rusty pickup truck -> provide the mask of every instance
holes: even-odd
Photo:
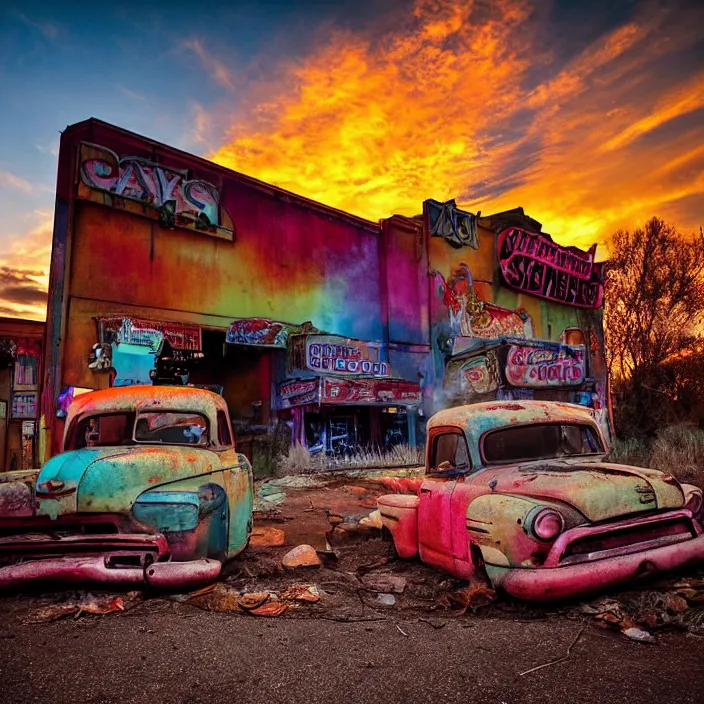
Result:
[[[480,403],[441,411],[429,419],[425,475],[416,495],[390,494],[377,499],[383,524],[391,533],[399,556],[409,558],[419,555],[422,561],[463,579],[487,578],[494,587],[525,600],[554,600],[570,598],[629,583],[640,576],[664,572],[704,561],[704,536],[701,525],[702,489],[681,483],[668,473],[605,461],[606,449],[600,429],[587,410],[573,404],[533,401]]]
[[[78,396],[69,407],[63,442],[63,452],[51,458],[38,473],[11,473],[0,479],[0,587],[12,588],[36,581],[63,582],[92,581],[179,589],[201,585],[217,578],[224,562],[246,548],[252,526],[253,480],[250,462],[234,448],[227,406],[220,396],[205,390],[186,387],[132,386],[113,388]]]

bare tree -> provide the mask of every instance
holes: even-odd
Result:
[[[672,226],[654,217],[641,228],[630,231],[619,230],[613,237],[610,249],[612,254],[607,266],[605,311],[611,370],[616,377],[638,378],[670,357],[692,347],[699,337],[697,328],[704,322],[704,234],[685,237]]]
[[[667,393],[658,388],[661,368],[666,361],[688,351],[694,351],[701,340],[701,326],[704,321],[704,233],[684,237],[675,227],[653,217],[644,227],[629,231],[620,230],[614,234],[610,247],[611,257],[606,266],[605,331],[609,362],[609,370],[616,387],[627,392],[637,408],[629,419],[632,423],[650,425],[661,415],[657,405]],[[644,389],[662,395],[659,400],[642,393]]]

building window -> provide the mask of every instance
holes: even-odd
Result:
[[[21,354],[16,357],[14,372],[14,383],[15,387],[22,386],[36,386],[38,382],[38,358],[31,355]]]

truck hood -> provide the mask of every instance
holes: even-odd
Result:
[[[145,491],[163,484],[213,472],[221,468],[216,454],[206,449],[169,446],[165,448],[140,446],[121,448],[85,448],[60,454],[50,459],[40,472],[36,486],[37,514],[55,518],[60,515],[78,512],[122,512],[129,511],[137,497]]]
[[[487,470],[476,478],[483,483],[496,479],[495,491],[499,492],[560,501],[569,504],[579,511],[591,522],[596,522],[645,511],[681,508],[684,503],[684,495],[679,483],[671,476],[655,470],[617,464],[579,460],[549,460]]]

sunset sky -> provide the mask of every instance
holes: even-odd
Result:
[[[291,0],[143,3],[16,2],[4,0],[0,20],[0,315],[44,318],[59,134],[68,125],[93,116],[210,159],[226,166],[373,220],[395,213],[417,215],[425,198],[455,199],[467,209],[485,214],[521,205],[560,243],[586,247],[597,241],[603,257],[610,232],[658,215],[689,231],[704,225],[704,3],[699,0],[484,0]]]

